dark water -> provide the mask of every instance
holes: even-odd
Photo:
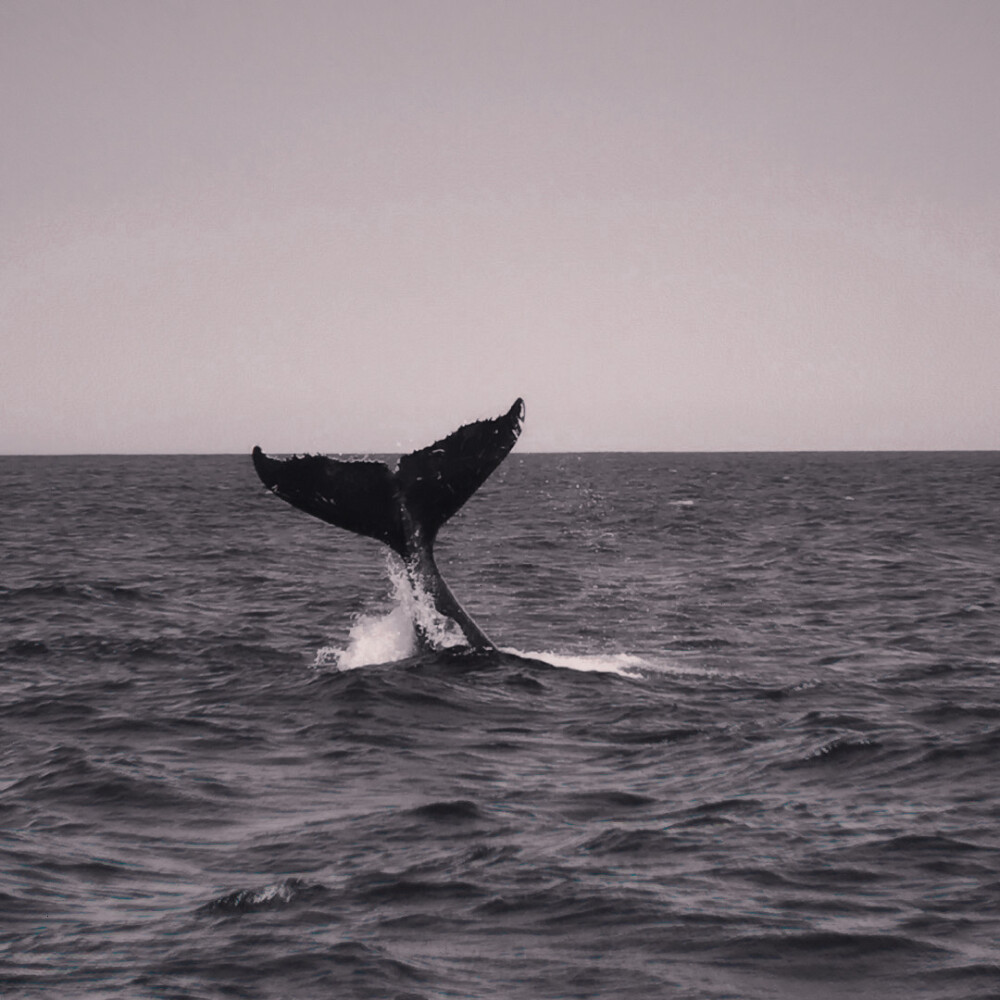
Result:
[[[500,646],[558,664],[550,667],[508,654],[483,664],[409,655],[381,548],[310,519],[260,491],[247,457],[0,458],[0,540],[0,993],[3,997],[298,998],[983,998],[1000,996],[1000,456],[995,454],[514,456],[442,533],[438,559],[454,591]]]

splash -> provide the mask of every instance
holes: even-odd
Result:
[[[350,629],[347,648],[323,647],[317,651],[314,667],[332,667],[343,672],[368,665],[398,661],[413,655],[417,650],[417,643],[412,620],[403,606],[397,604],[386,614],[360,615]]]
[[[390,552],[387,566],[393,590],[393,599],[404,608],[414,629],[423,635],[433,649],[444,650],[467,645],[465,637],[457,623],[442,614],[436,609],[432,596],[408,576],[403,562]]]
[[[350,629],[346,648],[331,646],[318,649],[313,667],[346,671],[372,665],[398,662],[421,652],[418,633],[424,636],[432,649],[442,651],[466,646],[466,640],[459,626],[454,621],[438,612],[431,596],[408,576],[403,561],[391,553],[387,553],[387,571],[390,583],[389,610],[379,613],[358,615]],[[657,662],[629,653],[578,654],[551,652],[531,652],[504,647],[500,652],[523,658],[540,660],[553,666],[577,671],[611,673],[626,677],[639,678],[658,672],[698,673],[703,671]]]
[[[344,671],[375,664],[395,662],[415,655],[419,650],[417,631],[423,634],[434,649],[442,650],[465,645],[465,639],[458,625],[438,612],[430,595],[410,581],[401,560],[389,553],[387,567],[391,587],[389,611],[381,614],[367,614],[357,617],[350,630],[346,649],[324,647],[318,650],[314,663],[315,667],[331,667]]]
[[[505,647],[502,652],[519,657],[540,660],[557,667],[585,672],[615,673],[623,676],[640,677],[657,668],[641,657],[626,653],[606,654],[574,654],[551,652],[528,652]]]

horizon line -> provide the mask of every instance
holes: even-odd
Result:
[[[1000,453],[1000,448],[970,447],[941,448],[935,447],[891,448],[859,448],[745,448],[673,449],[626,449],[520,450],[513,457],[529,455],[549,456],[564,455],[706,455],[840,454],[951,454],[958,453],[977,454]],[[250,457],[251,450],[243,451],[113,451],[105,452],[91,451],[69,452],[0,452],[0,458],[170,457]],[[364,451],[294,452],[277,450],[269,455],[318,454],[356,458],[401,455],[412,452],[368,450]]]

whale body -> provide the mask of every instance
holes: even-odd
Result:
[[[518,439],[525,411],[520,397],[503,416],[468,423],[437,442],[400,458],[393,469],[381,461],[335,459],[321,455],[294,456],[286,459],[271,458],[255,446],[251,455],[258,477],[271,492],[295,507],[336,526],[381,541],[402,558],[410,584],[430,596],[437,611],[460,627],[469,651],[495,651],[496,647],[458,602],[442,578],[434,560],[433,547],[440,527],[454,515],[501,463]],[[430,640],[419,623],[414,623],[420,643],[430,646]]]

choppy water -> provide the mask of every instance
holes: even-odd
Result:
[[[983,998],[1000,996],[1000,504],[1000,455],[514,455],[442,533],[438,560],[454,592],[507,654],[479,665],[424,655],[370,666],[407,650],[382,550],[294,511],[260,490],[247,457],[0,458],[0,915],[0,992],[4,997],[297,998]]]

